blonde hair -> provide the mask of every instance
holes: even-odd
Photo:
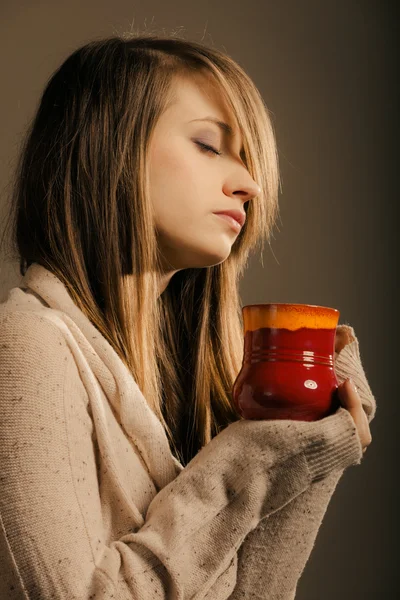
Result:
[[[64,284],[75,303],[108,341],[129,369],[151,408],[164,425],[172,451],[184,465],[223,428],[240,417],[232,402],[232,386],[241,367],[243,352],[242,314],[238,285],[251,251],[260,242],[261,255],[278,216],[279,171],[276,144],[270,115],[256,86],[240,66],[223,52],[196,42],[164,36],[141,34],[128,39],[116,36],[90,42],[73,52],[50,78],[40,100],[39,107],[26,135],[16,169],[12,195],[13,251],[19,262],[21,276],[34,261],[52,271]],[[158,275],[160,260],[148,187],[147,154],[152,133],[167,104],[176,75],[193,76],[207,73],[219,88],[236,118],[243,140],[245,163],[251,175],[261,188],[261,193],[246,205],[247,219],[226,260],[215,266],[183,270],[176,273],[159,297]]]

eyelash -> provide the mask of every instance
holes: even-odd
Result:
[[[204,142],[197,141],[195,142],[204,152],[209,153],[220,156],[222,155],[222,152],[220,152],[214,149],[213,147],[203,143]]]

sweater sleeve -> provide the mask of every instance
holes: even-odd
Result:
[[[19,321],[8,316],[2,320],[0,331],[0,467],[1,479],[0,512],[0,597],[6,600],[40,600],[53,597],[59,600],[110,600],[153,600],[160,597],[178,600],[211,598],[221,600],[229,597],[236,583],[237,552],[246,537],[262,519],[273,515],[299,496],[314,482],[323,480],[330,473],[362,462],[362,449],[351,415],[344,409],[318,422],[270,421],[239,421],[231,424],[205,446],[172,482],[159,491],[149,504],[143,526],[135,531],[129,530],[107,546],[95,462],[88,449],[92,444],[90,433],[82,425],[82,413],[65,409],[72,401],[77,407],[86,405],[85,391],[72,353],[61,330],[51,322],[37,318],[35,346],[28,343],[29,335],[15,335],[17,327],[27,328],[20,314]],[[73,466],[85,464],[85,473],[94,483],[90,495],[83,494]],[[68,433],[82,430],[82,444],[71,447]]]
[[[248,534],[238,552],[237,584],[230,600],[242,600],[248,597],[247,590],[251,589],[254,600],[265,599],[265,590],[268,590],[268,600],[292,600],[295,596],[297,585],[312,551],[323,519],[332,496],[343,474],[343,468],[330,473],[323,480],[314,482],[302,493],[280,510],[260,521],[256,528]],[[351,341],[339,353],[335,353],[335,371],[339,385],[350,376],[355,382],[364,408],[370,423],[376,412],[376,402],[371,390],[362,365],[358,340],[352,327],[347,325],[339,325],[349,332]]]
[[[342,383],[347,377],[352,377],[357,388],[365,412],[368,418],[369,423],[374,419],[377,407],[376,400],[371,390],[364,367],[362,362],[358,339],[356,335],[353,327],[347,324],[338,325],[338,329],[346,330],[350,336],[351,342],[346,345],[339,353],[335,353],[334,368],[339,383]]]

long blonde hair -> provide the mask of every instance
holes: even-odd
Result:
[[[250,251],[260,242],[261,255],[278,216],[279,169],[276,142],[270,115],[258,90],[244,70],[225,53],[197,42],[165,36],[142,34],[130,38],[115,36],[90,42],[73,52],[49,79],[23,144],[15,173],[10,216],[13,220],[12,251],[19,262],[21,276],[34,261],[52,271],[65,285],[73,300],[107,340],[128,367],[150,406],[164,425],[172,450],[184,465],[223,428],[240,417],[232,403],[232,386],[241,366],[243,351],[243,335],[239,280],[245,269]],[[245,163],[251,175],[261,188],[261,193],[246,205],[247,219],[226,260],[215,266],[183,270],[176,273],[159,297],[158,278],[160,260],[148,187],[147,156],[151,135],[165,107],[176,75],[193,76],[207,73],[217,85],[235,115],[243,139]]]

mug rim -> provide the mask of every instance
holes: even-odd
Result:
[[[314,308],[323,309],[327,309],[339,313],[340,311],[335,308],[322,305],[317,305],[302,303],[288,303],[272,302],[267,303],[247,304],[242,306],[242,309],[249,307],[249,308],[254,307],[277,306],[297,306]]]

